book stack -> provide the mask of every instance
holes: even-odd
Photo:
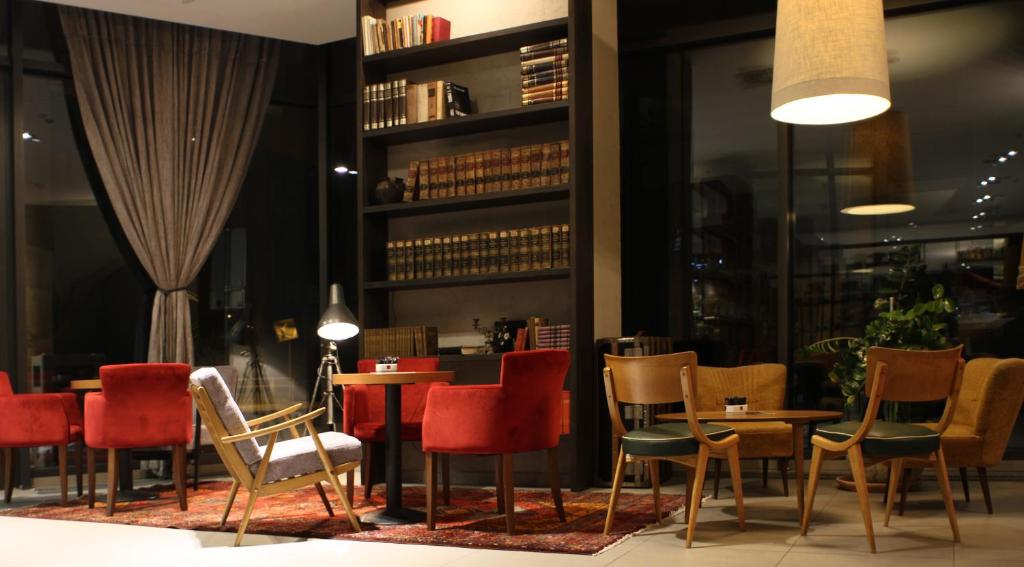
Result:
[[[508,272],[536,271],[569,267],[570,251],[570,229],[568,224],[562,224],[466,234],[450,235],[390,241],[386,244],[387,278],[392,281],[417,280]]]
[[[403,327],[368,329],[364,329],[363,340],[360,341],[360,358],[398,357],[429,356],[436,355],[438,351],[438,334],[437,327],[415,326],[413,327]]]
[[[405,48],[433,43],[450,39],[451,22],[438,16],[426,15],[407,16],[388,21],[384,19],[377,19],[368,15],[362,17],[363,55],[367,56]]]
[[[569,57],[567,39],[564,38],[538,44],[520,47],[522,102],[523,106],[547,102],[567,100],[569,91]]]
[[[562,349],[567,350],[570,348],[571,336],[571,326],[567,324],[543,326],[537,328],[537,349]]]
[[[425,83],[412,83],[405,79],[396,79],[391,81],[365,85],[363,92],[363,130],[372,130],[466,115],[470,114],[470,104],[468,88],[446,81],[429,81]]]
[[[407,202],[454,197],[494,192],[564,184],[569,182],[569,140],[562,141],[411,161],[409,165],[403,201]]]

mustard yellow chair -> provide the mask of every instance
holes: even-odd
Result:
[[[993,509],[987,476],[987,468],[1001,462],[1024,400],[1024,359],[977,358],[966,363],[960,395],[950,425],[940,438],[947,466],[959,469],[965,500],[969,503],[970,497],[967,479],[967,468],[976,467],[988,513],[992,515]],[[906,482],[901,497],[900,512],[902,516],[906,498]],[[936,424],[924,424],[934,428]]]
[[[784,364],[756,364],[730,368],[700,366],[697,372],[697,411],[723,411],[725,398],[731,396],[746,396],[749,410],[767,411],[784,409],[787,372]],[[784,495],[789,496],[787,472],[789,459],[793,457],[794,444],[791,425],[783,422],[733,422],[726,424],[740,435],[739,459],[762,459],[762,485],[767,487],[768,464],[770,459],[778,459],[778,465],[782,478]],[[714,498],[718,498],[722,459],[716,459],[714,463]]]

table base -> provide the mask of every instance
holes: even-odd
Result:
[[[404,508],[400,508],[396,510],[379,510],[365,514],[359,519],[363,523],[379,525],[402,525],[423,522],[426,518],[425,512]]]

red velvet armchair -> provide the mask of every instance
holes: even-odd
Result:
[[[372,463],[373,443],[384,443],[386,439],[385,416],[385,387],[380,385],[352,385],[345,387],[343,395],[343,432],[360,440],[364,445],[361,469],[361,474],[365,500],[370,501],[373,486]],[[402,412],[401,435],[402,441],[420,441],[422,425],[427,393],[430,389],[443,383],[402,385]],[[438,371],[440,358],[432,357],[399,358],[398,370],[403,372],[424,371]],[[374,372],[376,360],[371,359],[360,359],[356,369],[361,373]],[[350,501],[354,501],[354,471],[349,471],[347,478],[347,495]],[[446,468],[445,487],[449,486]]]
[[[68,480],[67,476],[68,446],[73,443],[79,443],[79,454],[83,450],[81,445],[83,430],[82,417],[74,394],[68,393],[36,394],[14,394],[8,374],[0,370],[0,446],[3,464],[4,483],[4,502],[10,503],[13,490],[13,448],[56,446],[58,450],[58,463],[61,493],[60,498],[61,505],[67,505]],[[77,491],[81,495],[81,460],[80,458],[77,474]]]
[[[426,455],[427,499],[427,529],[435,529],[436,477],[435,454],[501,455],[501,466],[497,484],[499,514],[504,510],[508,534],[514,534],[514,512],[513,453],[547,450],[549,481],[559,520],[565,521],[560,489],[558,466],[558,447],[562,426],[562,388],[570,363],[569,351],[561,350],[539,350],[504,354],[502,359],[500,383],[495,385],[451,386],[431,389],[427,396],[423,425],[423,449]]]
[[[187,497],[185,491],[186,446],[193,439],[192,402],[188,388],[190,368],[187,364],[123,364],[102,366],[100,370],[101,392],[87,394],[85,398],[85,439],[88,447],[89,507],[93,507],[95,502],[95,449],[108,449],[107,516],[113,515],[117,489],[117,471],[116,450],[121,449],[173,446],[173,477],[181,510],[187,510]]]

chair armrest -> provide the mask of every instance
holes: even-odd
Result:
[[[506,397],[500,385],[495,385],[432,387],[427,394],[422,433],[423,449],[427,451],[491,452],[507,443],[504,406]]]
[[[249,420],[245,423],[251,427],[271,421],[284,417],[299,410],[304,404],[300,403],[296,403],[296,404],[268,415]]]
[[[296,425],[312,421],[327,411],[322,407],[303,415],[274,425],[266,428],[256,430],[246,433],[222,437],[220,442],[229,443],[234,443],[248,439],[253,439],[295,427]]]
[[[19,394],[17,395],[0,398],[0,446],[17,447],[67,444],[69,440],[69,420],[60,397],[50,394]]]

